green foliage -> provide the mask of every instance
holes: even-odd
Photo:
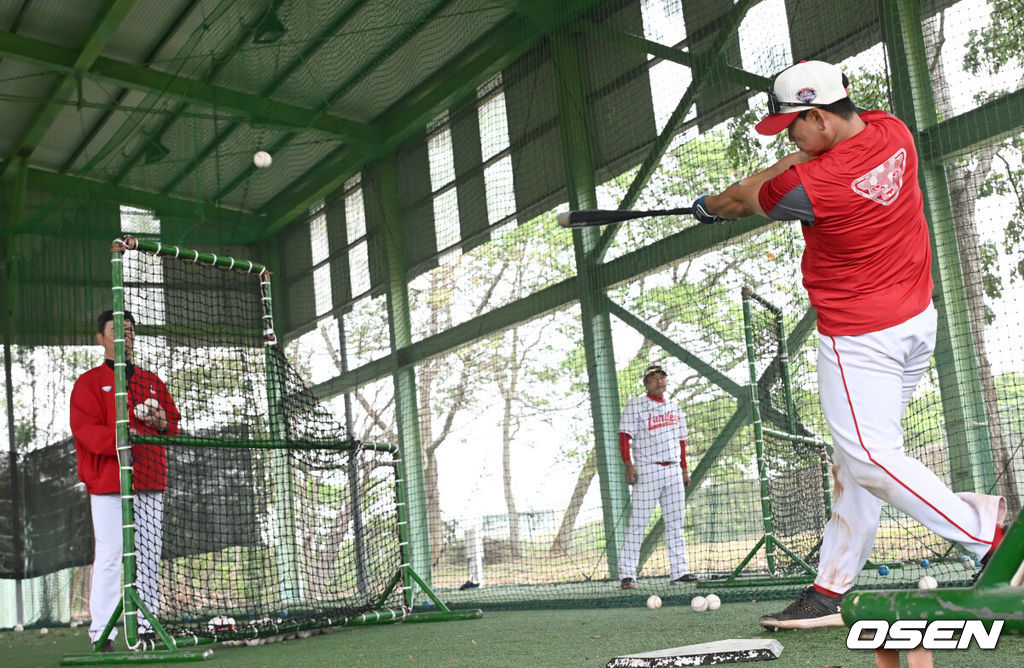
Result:
[[[1019,0],[989,0],[991,23],[980,30],[971,30],[964,59],[964,69],[973,74],[993,74],[1019,60],[1024,48],[1024,17]]]

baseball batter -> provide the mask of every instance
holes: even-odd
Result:
[[[626,468],[626,482],[632,486],[632,507],[619,563],[622,589],[634,589],[643,535],[656,505],[660,503],[664,524],[672,584],[697,582],[697,577],[688,572],[683,529],[685,509],[685,487],[689,482],[685,450],[688,433],[684,416],[678,404],[664,396],[667,385],[667,374],[660,365],[654,364],[646,368],[643,379],[647,394],[631,399],[624,409],[619,428],[620,451]]]
[[[932,304],[931,254],[918,177],[917,152],[906,124],[884,111],[859,112],[848,98],[848,80],[837,66],[815,60],[797,64],[779,73],[769,94],[769,113],[755,128],[761,134],[772,135],[785,131],[799,149],[764,171],[744,179],[716,196],[702,196],[694,203],[695,217],[706,224],[760,213],[776,220],[800,220],[806,246],[802,259],[803,283],[818,314],[818,379],[821,404],[834,441],[834,512],[824,531],[818,575],[813,586],[782,612],[760,618],[766,628],[805,628],[842,624],[839,606],[843,595],[851,589],[873,546],[883,500],[898,508],[941,536],[984,558],[1001,540],[1005,503],[1001,496],[952,492],[928,468],[905,453],[901,420],[917,383],[928,368],[936,338],[936,312]]]

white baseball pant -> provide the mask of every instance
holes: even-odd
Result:
[[[96,642],[109,621],[121,597],[122,556],[123,544],[121,498],[118,494],[90,495],[95,548],[90,597],[91,622],[89,632],[92,642]],[[163,492],[136,492],[134,502],[136,518],[135,529],[136,555],[136,584],[141,598],[153,614],[158,614],[158,571],[162,545]],[[143,615],[138,614],[139,632],[152,631],[151,626]],[[115,625],[109,637],[114,640],[118,632]]]
[[[824,530],[819,570],[815,583],[839,594],[851,589],[871,550],[878,527],[882,501],[886,501],[942,537],[958,543],[979,556],[988,552],[995,529],[1006,513],[1003,497],[964,492],[955,494],[927,467],[905,453],[901,420],[915,388],[928,366],[935,344],[937,311],[930,305],[926,310],[905,322],[882,331],[854,336],[820,336],[818,351],[818,378],[821,404],[834,441],[833,469],[834,481],[832,516]]]
[[[685,513],[685,493],[680,465],[676,463],[665,466],[654,463],[637,463],[636,467],[638,479],[632,487],[632,506],[619,562],[619,578],[636,578],[641,546],[646,528],[656,505],[660,503],[665,529],[665,537],[670,566],[671,579],[676,579],[689,572],[687,562],[683,530]]]

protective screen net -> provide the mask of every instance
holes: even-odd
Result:
[[[317,400],[274,342],[269,272],[233,269],[235,261],[155,245],[161,253],[126,250],[123,256],[124,305],[136,320],[127,402],[132,426],[140,432],[133,439],[138,591],[171,635],[243,639],[327,626],[374,609],[402,608],[401,587],[394,587],[402,566],[397,517],[395,461],[388,448],[380,452],[351,439],[332,411]],[[167,416],[166,445],[144,443],[157,434],[142,422],[154,401]]]

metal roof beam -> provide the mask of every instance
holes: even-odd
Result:
[[[357,0],[341,12],[318,32],[316,36],[306,44],[305,48],[282,69],[277,77],[260,91],[261,96],[269,96],[300,67],[311,59],[322,46],[326,43],[351,20],[353,16],[367,4],[368,0]],[[238,123],[232,123],[207,146],[190,166],[168,184],[163,190],[171,189],[183,178],[194,169],[200,159],[204,158],[221,144],[237,127]],[[218,200],[230,193],[243,182],[250,178],[254,169],[258,169],[254,165],[244,170],[213,196]],[[271,146],[265,147],[272,155],[287,146],[297,133],[290,133],[278,140]],[[325,109],[329,108],[334,100],[332,96],[329,101],[319,106]]]
[[[159,142],[172,125],[179,120],[179,112],[184,113],[188,108],[190,101],[186,99],[179,102],[177,108],[162,121],[157,129],[149,134],[151,141]],[[139,160],[145,157],[148,149],[147,142],[143,142],[130,157],[123,162],[119,170],[110,181],[120,183],[135,167]],[[254,34],[254,27],[244,27],[234,35],[232,46],[225,51],[232,55]],[[210,68],[204,75],[204,83],[212,80],[231,60],[230,56],[214,60]],[[193,157],[188,166],[180,172],[179,179],[194,171],[207,154],[205,150],[200,152],[201,159]],[[178,181],[174,180],[172,184],[163,186],[161,192],[165,193],[170,191]],[[231,126],[236,126],[241,121],[233,121]],[[101,150],[98,155],[106,152]]]
[[[56,82],[49,92],[45,101],[20,138],[13,143],[12,147],[4,159],[2,169],[9,165],[13,156],[18,155],[25,158],[31,155],[62,109],[61,102],[68,100],[77,88],[79,83],[78,74],[89,69],[99,56],[102,50],[134,4],[136,0],[109,0],[100,13],[80,51],[71,62],[69,71]]]
[[[97,57],[91,67],[82,73],[96,79],[103,80],[124,87],[181,98],[212,107],[230,110],[244,115],[250,122],[302,129],[312,129],[337,137],[357,147],[370,148],[377,142],[377,134],[374,127],[368,124],[326,114],[314,109],[308,109],[154,70],[144,66],[104,57]],[[74,51],[54,44],[5,32],[0,32],[0,54],[45,68],[73,73],[78,54]]]
[[[437,111],[473,94],[477,86],[489,75],[508,65],[550,33],[539,30],[530,20],[519,14],[514,14],[493,28],[372,122],[381,139],[374,153],[361,160],[353,158],[350,152],[340,151],[296,181],[298,185],[281,193],[263,210],[268,220],[267,234],[271,234],[281,229],[319,200],[337,188],[365,163],[383,156],[423,130],[429,120]],[[602,0],[587,0],[576,3],[565,3],[571,8],[559,14],[559,20],[551,29],[557,29],[600,4]]]
[[[592,21],[585,21],[584,25],[588,33],[596,37],[619,44],[625,47],[692,68],[704,67],[708,64],[703,62],[700,56],[683,50],[677,46],[669,46],[620,30]],[[718,72],[726,79],[750,89],[758,93],[771,87],[773,80],[739,68],[726,64],[720,67]]]
[[[65,172],[71,169],[80,156],[93,141],[114,115],[114,110],[108,109],[103,115],[92,127],[86,136],[64,161],[60,171]],[[179,30],[185,19],[202,0],[190,0],[190,4],[182,11],[170,27],[163,34],[143,60],[143,62],[148,62],[157,55],[166,43],[170,36]],[[118,96],[115,105],[120,107],[127,98],[128,92],[122,91]]]
[[[454,0],[441,0],[438,4],[428,10],[415,21],[411,21],[408,27],[380,49],[371,57],[367,59],[365,64],[339,84],[327,97],[323,107],[329,108],[356,84],[361,81],[389,54],[395,51],[432,19],[449,6]],[[251,176],[255,166],[249,166],[216,193],[215,199],[220,199],[226,196]],[[290,133],[277,139],[268,149],[272,155],[287,146],[295,137],[295,133]],[[303,61],[313,54],[311,49],[308,54],[303,53]],[[351,8],[353,12],[362,6],[361,2]],[[333,28],[330,33],[336,32]]]
[[[917,140],[921,159],[928,161],[939,161],[948,159],[977,148],[980,144],[991,144],[1020,132],[1021,119],[1024,115],[1024,88],[985,103],[981,106],[922,130]]]
[[[158,215],[195,218],[216,223],[220,226],[242,228],[252,231],[251,238],[259,237],[266,221],[260,216],[243,211],[219,207],[207,202],[172,197],[156,193],[36,168],[28,168],[27,182],[30,187],[72,195],[83,195],[153,211]]]

